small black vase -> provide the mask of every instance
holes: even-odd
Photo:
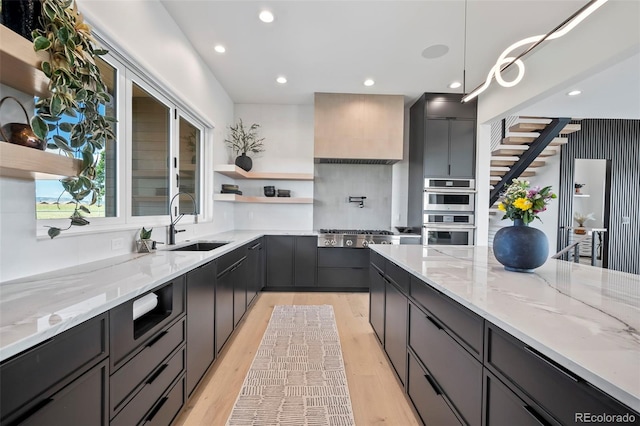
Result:
[[[530,227],[524,223],[521,219],[515,219],[513,226],[501,228],[496,234],[493,241],[493,251],[496,258],[508,271],[521,272],[533,272],[534,269],[544,264],[548,257],[548,241],[546,235],[538,229]]]
[[[235,164],[239,167],[247,172],[251,170],[252,166],[252,159],[245,154],[247,153],[243,153],[235,159]]]
[[[30,41],[33,40],[31,34],[33,30],[40,28],[39,19],[41,15],[41,0],[2,0],[1,3],[2,10],[0,23]]]

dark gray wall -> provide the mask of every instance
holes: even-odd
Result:
[[[559,207],[559,226],[573,226],[571,203],[574,186],[574,160],[578,158],[611,160],[611,174],[608,267],[615,270],[636,274],[640,273],[640,120],[590,120],[580,120],[581,130],[569,135],[569,142],[561,148],[561,158],[559,200],[563,200]],[[567,245],[564,236],[559,236],[558,251]],[[630,224],[622,225],[623,217],[630,217]]]

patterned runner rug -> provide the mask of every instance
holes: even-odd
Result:
[[[228,426],[251,425],[262,426],[279,425],[300,426],[305,425],[350,426],[355,425],[333,307],[329,305],[276,305],[274,309],[270,321],[227,423]]]

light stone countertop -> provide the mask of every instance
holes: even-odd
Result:
[[[195,238],[190,241],[229,241],[230,243],[211,251],[203,252],[173,251],[167,250],[167,246],[160,245],[156,252],[148,254],[133,253],[82,265],[0,283],[0,361],[7,359],[87,320],[92,318],[190,271],[263,235],[318,235],[311,231],[232,231]],[[170,248],[191,244],[185,241]]]
[[[635,410],[640,412],[640,276],[563,261],[551,259],[532,273],[507,272],[495,259],[488,247],[456,246],[429,247],[406,245],[374,245],[372,249],[471,310]]]

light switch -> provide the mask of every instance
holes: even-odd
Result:
[[[622,219],[622,224],[625,225],[629,225],[630,223],[630,217],[628,216],[623,216]]]

